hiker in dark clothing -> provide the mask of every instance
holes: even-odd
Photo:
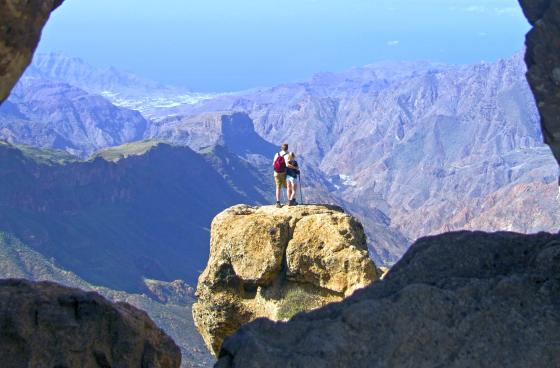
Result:
[[[288,155],[286,177],[287,185],[288,205],[293,206],[298,204],[296,200],[297,182],[298,177],[300,174],[300,170],[297,162],[295,159],[295,155],[292,151]]]

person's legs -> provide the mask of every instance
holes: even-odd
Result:
[[[291,180],[287,180],[287,200],[289,201],[291,199],[292,189],[292,182]]]
[[[276,201],[277,203],[280,202],[281,190],[281,186],[276,185]]]
[[[295,178],[287,176],[288,191],[289,195],[288,196],[289,205],[293,205],[296,204],[295,198],[297,185],[296,186]]]
[[[296,202],[297,184],[297,182],[293,181],[292,184],[292,195],[290,199]]]
[[[281,173],[275,173],[274,176],[276,188],[276,204],[279,208],[280,206],[280,201],[282,188],[286,188],[286,175]]]

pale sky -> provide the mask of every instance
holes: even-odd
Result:
[[[523,48],[524,36],[529,27],[516,0],[195,0],[66,0],[50,19],[44,31],[39,52],[55,51],[82,58],[95,66],[111,66],[166,83],[181,85],[196,91],[232,91],[306,79],[316,72],[341,70],[382,60],[426,60],[450,63],[469,63],[508,57]]]

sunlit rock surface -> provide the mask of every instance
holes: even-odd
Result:
[[[217,353],[225,337],[232,334],[242,325],[259,317],[265,317],[275,320],[288,319],[298,312],[316,308],[331,302],[339,301],[378,278],[378,272],[368,255],[365,236],[362,225],[337,207],[319,206],[303,206],[276,208],[272,206],[254,208],[240,204],[221,213],[212,222],[210,258],[208,265],[200,277],[197,289],[198,300],[193,307],[193,316],[197,327],[211,351]]]

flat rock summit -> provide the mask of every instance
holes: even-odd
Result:
[[[288,319],[298,312],[311,310],[332,302],[338,301],[378,279],[378,271],[369,257],[363,227],[356,219],[346,214],[339,207],[314,205],[277,208],[272,206],[256,207],[240,205],[228,209],[216,216],[212,223],[209,265],[200,276],[196,293],[198,300],[193,307],[194,322],[213,354],[218,352],[224,338],[232,334],[245,323],[260,317],[276,320]]]

